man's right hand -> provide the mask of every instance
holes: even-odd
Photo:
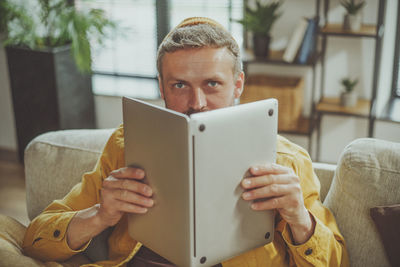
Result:
[[[80,248],[92,238],[97,235],[105,229],[118,223],[124,213],[146,213],[148,208],[153,206],[154,202],[151,197],[153,193],[151,188],[147,185],[140,181],[144,180],[145,174],[142,169],[125,167],[111,172],[109,177],[104,180],[101,190],[101,199],[100,203],[86,209],[78,211],[72,219],[67,229],[67,241],[70,248],[76,250]]]
[[[98,212],[98,215],[102,222],[109,226],[115,225],[121,218],[124,213],[134,213],[141,214],[146,213],[148,209],[154,205],[154,201],[151,197],[153,193],[151,187],[140,181],[145,178],[145,173],[142,169],[129,167],[123,167],[110,173],[110,176],[103,181],[103,185],[101,189],[101,200]]]

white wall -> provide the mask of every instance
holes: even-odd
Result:
[[[15,151],[17,150],[17,145],[15,125],[13,109],[12,102],[12,98],[10,90],[9,82],[8,69],[6,60],[6,56],[4,48],[0,45],[0,149],[3,149]],[[2,37],[0,34],[0,44],[1,44]]]
[[[95,95],[95,100],[96,122],[98,128],[114,128],[123,122],[122,116],[122,97],[107,96]],[[155,105],[164,106],[164,102],[160,99],[156,100],[144,100],[150,103]]]

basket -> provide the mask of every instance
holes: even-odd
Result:
[[[262,75],[251,75],[246,81],[244,90],[240,100],[241,103],[246,103],[269,98],[274,98],[278,100],[278,127],[279,131],[293,131],[298,129],[299,123],[301,117],[303,105],[303,92],[304,82],[301,77],[294,77]]]

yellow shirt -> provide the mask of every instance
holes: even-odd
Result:
[[[285,222],[278,215],[276,221],[276,231],[274,241],[269,244],[245,253],[222,263],[224,267],[229,266],[247,267],[254,266],[350,266],[344,240],[338,229],[335,219],[329,210],[323,206],[319,199],[320,183],[313,170],[310,158],[306,151],[298,146],[279,136],[277,148],[277,163],[292,168],[300,179],[305,205],[316,221],[316,225],[314,233],[308,241],[301,245],[293,245],[290,232]],[[90,241],[81,250],[72,250],[68,245],[66,239],[66,231],[70,221],[77,211],[90,207],[100,202],[100,189],[103,181],[111,171],[124,166],[124,144],[122,124],[112,135],[108,141],[101,156],[92,172],[84,174],[82,181],[78,184],[61,200],[55,200],[37,217],[29,225],[24,238],[23,248],[26,255],[45,261],[62,261],[86,249]],[[129,237],[127,223],[127,216],[123,216],[112,232],[108,240],[109,250],[108,261],[97,262],[85,266],[125,266],[132,258],[142,245]]]

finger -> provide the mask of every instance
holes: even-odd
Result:
[[[131,203],[132,204],[139,205],[145,207],[151,207],[155,204],[154,203],[153,199],[145,197],[139,194],[137,194],[128,190],[120,189],[113,189],[115,190],[110,190],[114,198],[122,201]]]
[[[268,174],[281,174],[294,172],[289,168],[278,164],[272,163],[266,163],[268,164],[252,166],[250,169],[250,172],[251,174],[256,176]]]
[[[145,213],[149,210],[145,207],[141,207],[143,206],[133,204],[131,203],[118,200],[115,200],[114,207],[115,205],[115,208],[122,212],[132,213],[136,213],[141,214]]]
[[[255,202],[251,204],[251,208],[254,210],[260,211],[263,210],[269,210],[278,209],[282,208],[285,202],[286,197],[284,196],[280,197],[277,197],[260,201]]]
[[[294,190],[295,185],[289,184],[272,184],[270,185],[251,190],[243,193],[242,196],[244,200],[252,200],[259,199],[268,198],[287,195],[292,193]]]
[[[143,169],[130,167],[124,167],[119,169],[118,169],[111,172],[110,175],[116,178],[125,178],[142,179],[145,177],[145,173]]]
[[[244,189],[248,189],[260,187],[272,184],[285,184],[294,183],[299,181],[297,176],[291,175],[285,175],[281,174],[277,175],[273,174],[268,174],[270,175],[267,175],[251,177],[243,179],[241,184]]]
[[[148,197],[152,196],[153,192],[151,187],[141,182],[135,181],[136,180],[124,179],[117,179],[111,176],[109,177],[103,181],[103,187],[111,189],[123,189],[142,194],[143,195]]]

